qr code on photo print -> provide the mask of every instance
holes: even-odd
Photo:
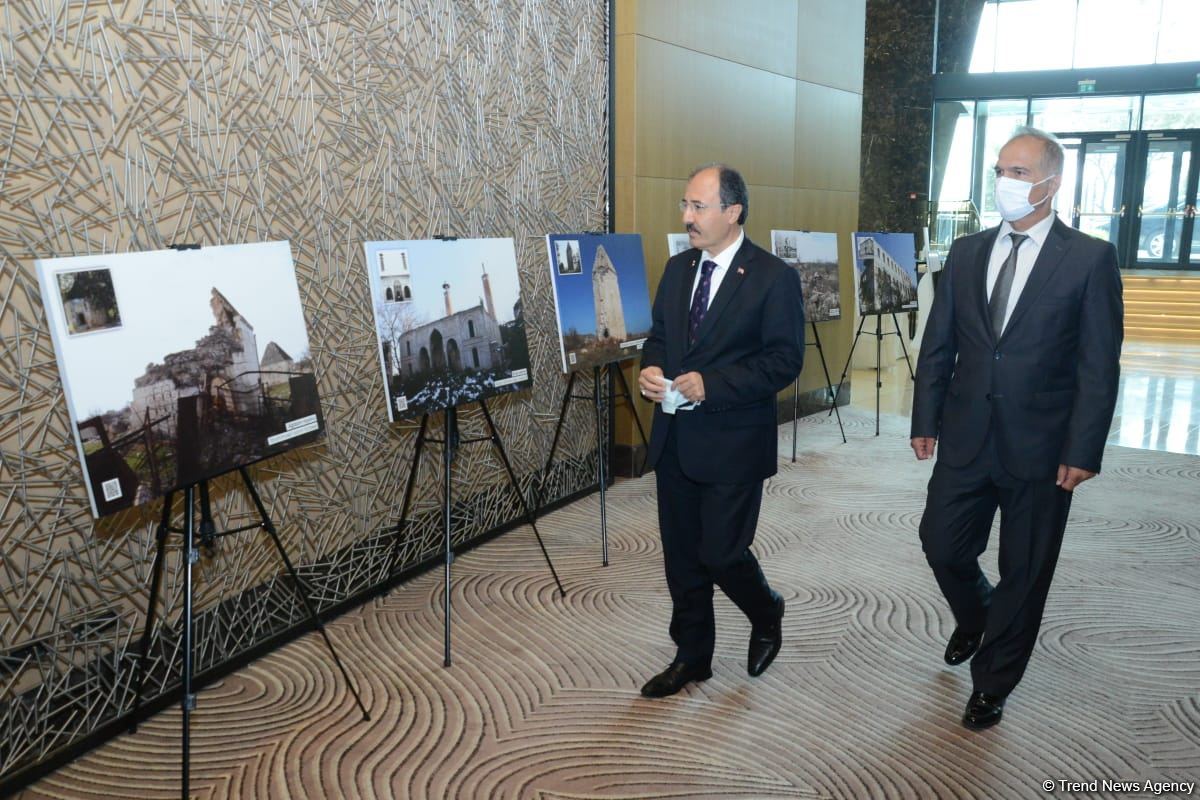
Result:
[[[111,502],[122,498],[122,492],[119,479],[113,478],[103,482],[101,486],[105,502]]]
[[[403,412],[407,410],[408,406],[407,400],[406,396],[399,396],[395,398],[395,406],[397,412]]]

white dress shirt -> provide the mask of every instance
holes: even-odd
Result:
[[[1052,213],[1022,233],[1028,237],[1021,245],[1017,253],[1017,262],[1008,298],[1008,303],[1004,319],[1005,328],[1025,286],[1048,233],[1057,216]],[[1006,220],[1000,224],[999,231],[991,251],[987,272],[987,294],[989,302],[1001,267],[1012,251],[1012,240],[1009,235],[1015,232]]]
[[[706,309],[710,306],[728,269],[745,238],[743,229],[732,244],[720,253],[712,256],[707,250],[702,251],[693,284],[691,296],[693,299],[703,273],[702,267],[705,260],[712,260],[716,264],[711,277]]]

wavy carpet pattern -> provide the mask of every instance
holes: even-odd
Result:
[[[666,700],[643,700],[637,688],[672,657],[652,477],[619,482],[607,497],[611,566],[600,567],[599,500],[595,495],[545,517],[539,525],[569,593],[560,599],[528,528],[518,529],[459,558],[453,570],[454,665],[442,668],[442,572],[430,572],[330,625],[330,632],[372,714],[364,723],[318,636],[309,635],[202,692],[193,722],[192,788],[198,798],[537,798],[541,800],[656,798],[944,798],[1115,797],[1111,792],[1043,792],[1043,780],[1196,781],[1200,774],[1200,533],[1196,510],[1200,458],[1112,447],[1102,475],[1079,490],[1036,654],[998,729],[972,734],[957,723],[971,686],[967,668],[946,668],[940,656],[953,624],[921,555],[916,533],[930,467],[912,460],[901,418],[885,418],[877,440],[870,415],[848,409],[846,445],[825,415],[809,416],[800,423],[798,463],[781,459],[780,474],[768,484],[756,548],[772,581],[787,597],[784,650],[767,674],[754,680],[743,671],[748,624],[728,601],[718,596],[718,648],[713,679]],[[171,709],[18,795],[23,799],[178,798],[180,712]],[[780,427],[781,453],[790,453],[791,425]],[[994,576],[995,539],[986,563]]]

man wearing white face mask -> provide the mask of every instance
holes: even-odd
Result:
[[[1007,697],[1021,679],[1035,644],[1075,488],[1098,473],[1116,401],[1123,322],[1121,281],[1114,246],[1068,227],[1055,217],[1051,203],[1061,183],[1063,150],[1053,135],[1023,127],[1001,150],[996,165],[995,203],[1004,221],[998,227],[961,238],[951,248],[922,341],[913,402],[911,445],[918,459],[928,459],[939,448],[919,532],[924,552],[957,623],[943,658],[953,666],[970,659],[973,689],[961,722],[971,730],[999,723]],[[993,587],[978,565],[997,507],[1000,511],[999,580]]]

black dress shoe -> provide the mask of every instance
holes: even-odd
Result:
[[[944,656],[945,662],[949,665],[958,665],[972,657],[978,649],[983,635],[982,632],[971,633],[964,631],[960,628],[956,628],[949,640]]]
[[[713,675],[710,666],[698,667],[692,666],[682,662],[674,662],[667,669],[651,678],[641,689],[641,694],[646,697],[657,698],[669,696],[678,692],[688,683],[692,681],[705,681]]]
[[[776,616],[773,622],[765,625],[753,627],[749,643],[747,669],[750,676],[756,677],[762,674],[772,662],[780,650],[782,642],[782,628],[781,624],[785,608],[785,604],[782,596],[776,595]]]
[[[993,695],[978,691],[974,691],[971,695],[966,707],[961,723],[970,730],[982,730],[995,725],[1001,721],[1005,698],[997,695]]]

